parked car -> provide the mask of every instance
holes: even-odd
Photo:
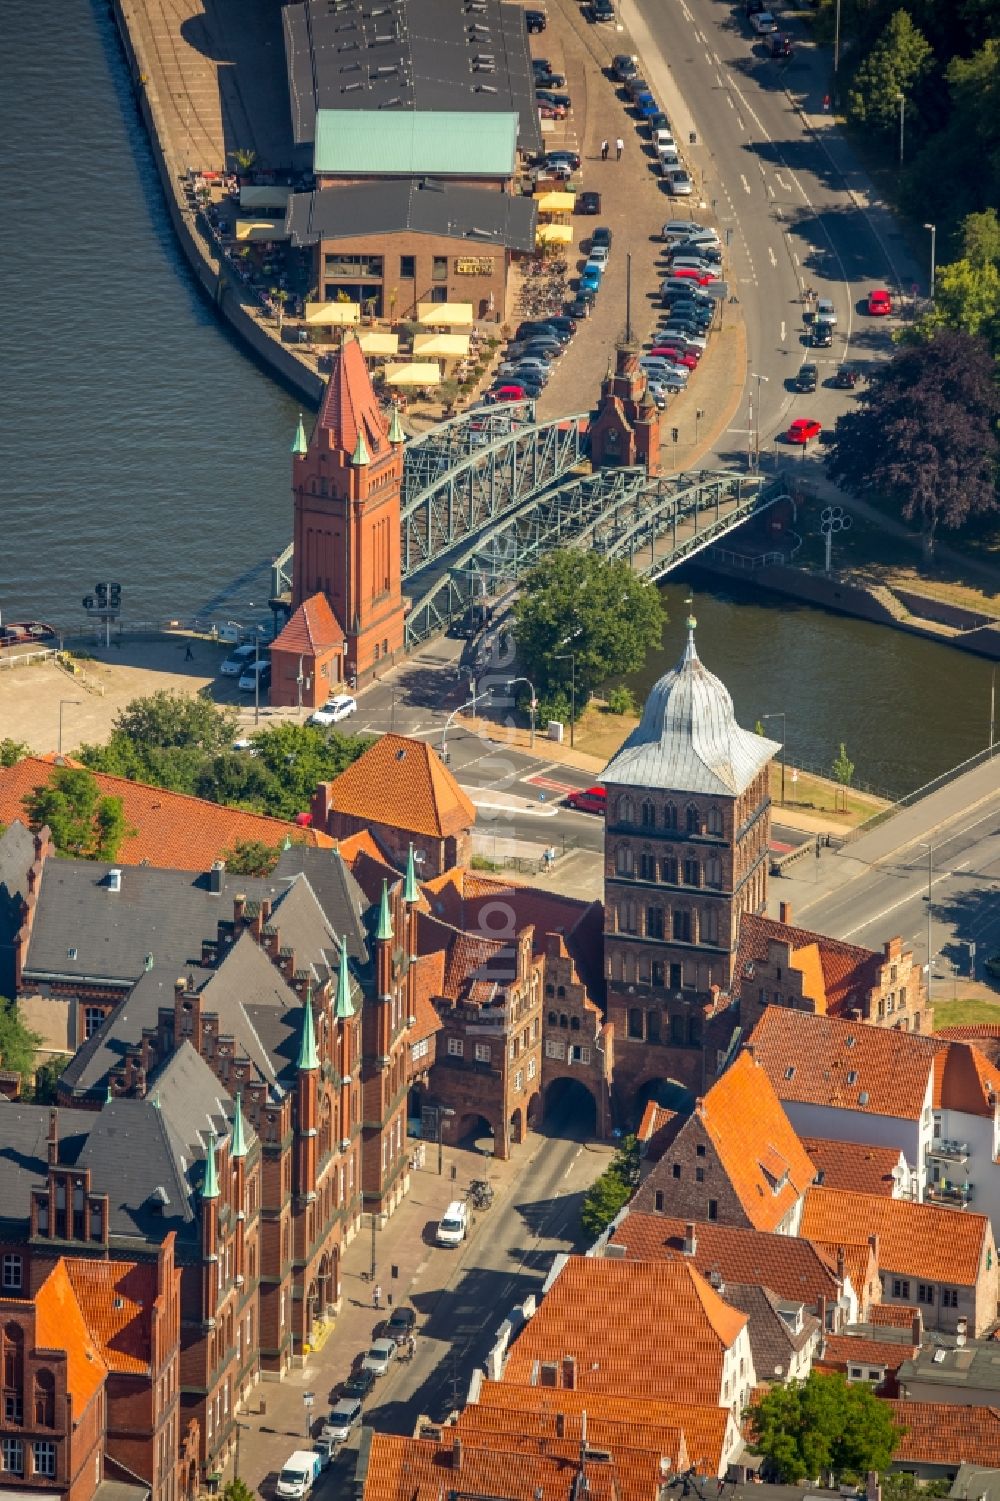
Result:
[[[564,344],[569,342],[578,327],[573,317],[562,315],[553,315],[546,320],[547,326],[553,329]]]
[[[612,23],[615,19],[614,7],[610,0],[592,0],[589,9],[591,19],[596,23]]]
[[[567,116],[567,110],[565,106],[553,104],[540,98],[536,100],[539,114],[542,119],[559,120],[565,120]]]
[[[360,1366],[357,1371],[353,1372],[344,1383],[341,1389],[343,1398],[353,1398],[361,1401],[370,1394],[374,1387],[376,1378],[373,1372]]]
[[[641,95],[634,103],[641,121],[645,121],[650,119],[655,115],[660,113],[659,106],[652,95]]]
[[[750,17],[750,23],[753,30],[757,35],[768,35],[778,30],[774,16],[767,10],[761,11]]]
[[[596,226],[590,237],[591,250],[600,246],[606,247],[610,251],[613,239],[613,233],[611,228],[607,226]]]
[[[564,801],[566,807],[579,811],[605,815],[607,805],[607,792],[603,786],[596,785],[584,790],[574,791],[567,795]]]
[[[791,57],[793,51],[791,39],[787,34],[775,33],[768,38],[768,51],[770,56],[775,59],[786,59]]]
[[[589,190],[577,194],[575,208],[576,214],[591,215],[598,215],[601,211],[601,193]]]
[[[614,78],[620,82],[627,82],[638,75],[638,68],[636,60],[631,54],[618,54],[612,59],[611,71]]]
[[[435,1239],[438,1245],[453,1247],[460,1245],[467,1235],[469,1213],[467,1203],[463,1200],[456,1200],[449,1204],[437,1227]]]
[[[651,92],[650,87],[646,79],[636,73],[626,82],[626,92],[630,100],[633,100],[642,94]]]
[[[824,320],[818,319],[813,324],[811,335],[812,346],[818,348],[831,347],[833,340],[833,326]]]
[[[387,1336],[395,1339],[397,1345],[403,1344],[412,1332],[416,1322],[416,1315],[414,1309],[407,1305],[401,1305],[394,1309],[388,1321],[387,1328]]]
[[[553,71],[548,66],[544,69],[534,68],[534,79],[536,88],[539,87],[555,89],[564,89],[566,85],[566,79],[564,75]]]
[[[360,1421],[363,1409],[361,1400],[356,1397],[344,1397],[337,1401],[329,1413],[321,1428],[321,1437],[337,1444],[344,1443],[349,1437],[354,1428]]]
[[[668,325],[660,330],[658,336],[665,343],[677,344],[686,349],[694,349],[703,352],[707,349],[708,341],[706,336],[691,328],[690,325]]]
[[[672,269],[672,279],[682,278],[693,281],[700,286],[704,286],[718,279],[713,271],[700,268],[696,266],[682,266]]]
[[[822,426],[820,422],[810,418],[796,418],[785,433],[785,441],[791,444],[804,445],[821,434]]]
[[[649,350],[649,358],[654,359],[664,358],[671,365],[684,367],[690,370],[696,369],[699,361],[697,355],[685,352],[676,346],[657,344]]]
[[[892,302],[889,290],[882,288],[869,291],[867,302],[867,310],[870,316],[884,316],[892,313]]]
[[[650,138],[655,146],[661,136],[671,137],[670,123],[666,114],[661,111],[649,118],[646,123],[649,131]]]
[[[521,383],[505,382],[493,387],[491,391],[487,393],[487,397],[493,402],[506,402],[524,400],[526,393]]]
[[[577,320],[588,318],[592,311],[592,302],[583,296],[577,296],[569,301],[566,305],[568,314]]]
[[[258,649],[254,643],[237,647],[222,663],[219,670],[221,675],[240,677],[255,657]]]
[[[314,1440],[313,1445],[314,1452],[319,1456],[322,1470],[328,1469],[333,1460],[336,1447],[335,1440],[321,1437]]]
[[[656,166],[661,176],[666,176],[674,170],[680,167],[680,157],[676,147],[664,147],[658,148]]]
[[[606,268],[609,258],[609,247],[606,245],[596,245],[592,243],[588,254],[587,265],[599,265]]]
[[[818,368],[814,363],[806,362],[800,368],[795,383],[796,390],[803,393],[810,393],[816,390],[818,378]]]
[[[579,287],[581,291],[591,291],[595,293],[599,290],[601,282],[601,272],[597,267],[592,267],[584,270],[579,279]]]
[[[688,241],[672,245],[668,251],[668,260],[671,264],[686,258],[696,258],[710,265],[720,265],[722,260],[722,252],[720,247],[707,241]]]
[[[547,26],[547,18],[545,12],[537,9],[525,9],[525,21],[526,29],[529,34],[545,32]]]
[[[526,320],[519,324],[515,334],[515,342],[527,342],[536,337],[549,337],[554,336],[566,342],[575,328],[571,320],[555,315],[544,319]],[[563,330],[563,325],[570,325],[568,329]]]
[[[581,158],[578,152],[567,149],[558,149],[544,154],[539,165],[550,167],[566,164],[570,167],[571,171],[578,171],[581,165]]]
[[[310,1494],[322,1468],[320,1455],[311,1450],[296,1450],[285,1461],[279,1473],[275,1489],[276,1495],[284,1501],[302,1501]]]
[[[667,191],[673,196],[690,196],[693,191],[693,185],[690,177],[684,169],[673,168],[666,177]]]
[[[319,708],[314,711],[308,718],[307,723],[324,727],[340,722],[357,712],[357,702],[351,695],[339,694],[331,697]]]
[[[561,108],[567,111],[571,110],[572,104],[571,97],[566,94],[536,87],[535,96],[538,102]]]
[[[397,1354],[397,1344],[394,1338],[384,1337],[374,1341],[365,1355],[362,1362],[362,1368],[371,1371],[377,1377],[381,1377],[387,1374],[390,1366]]]
[[[833,386],[842,389],[853,389],[858,383],[860,379],[860,373],[856,367],[849,365],[843,365],[838,370],[833,380]]]
[[[269,660],[260,659],[252,662],[245,668],[238,681],[238,687],[241,692],[264,692],[270,684],[271,672],[271,665]]]
[[[669,220],[663,224],[661,231],[661,239],[666,242],[673,240],[685,241],[701,233],[705,233],[704,227],[695,221]]]

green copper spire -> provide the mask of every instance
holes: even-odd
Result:
[[[315,1038],[311,992],[311,985],[308,989],[303,1009],[303,1018],[302,1031],[297,1066],[299,1071],[319,1069],[319,1062]]]
[[[357,442],[353,453],[351,462],[356,467],[367,466],[370,462],[370,458],[363,434],[359,427]]]
[[[404,902],[411,905],[417,902],[419,898],[419,891],[416,878],[415,867],[414,849],[411,841],[409,847],[407,865],[403,896]]]
[[[388,434],[388,439],[391,444],[403,444],[406,440],[406,435],[402,425],[399,413],[398,406],[394,401],[391,421]]]
[[[216,1162],[216,1137],[213,1130],[209,1135],[209,1140],[205,1164],[205,1172],[201,1190],[201,1198],[205,1200],[218,1198],[220,1193]]]
[[[393,939],[393,931],[389,906],[387,887],[387,881],[383,880],[382,894],[376,939],[380,941],[387,941]]]
[[[105,1103],[109,1104],[113,1103],[114,1097],[111,1086],[110,1080],[109,1078],[107,1085],[106,1099]]]
[[[302,414],[300,412],[297,427],[291,450],[292,454],[297,457],[303,457],[307,452],[307,441],[305,433]]]
[[[355,1015],[351,996],[346,937],[341,940],[340,953],[340,960],[336,1004],[336,1017],[339,1022],[349,1019]]]
[[[235,1099],[235,1110],[233,1124],[231,1154],[232,1159],[242,1158],[246,1156],[247,1152],[243,1114],[241,1092],[237,1092]]]
[[[292,843],[290,835],[286,834],[285,838],[282,845],[282,850],[286,852],[292,848]]]

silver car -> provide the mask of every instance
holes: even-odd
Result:
[[[238,647],[223,661],[219,669],[221,675],[226,676],[240,677],[249,665],[253,661],[258,648],[252,644],[246,644]]]
[[[665,175],[667,190],[673,196],[690,196],[693,191],[693,185],[690,177],[685,170],[678,168],[672,168]]]
[[[817,319],[824,321],[832,326],[836,326],[837,320],[836,311],[832,300],[825,298],[819,298],[816,305],[815,315]]]
[[[362,1369],[371,1371],[377,1378],[386,1375],[392,1362],[395,1358],[397,1353],[397,1346],[394,1339],[382,1338],[373,1342],[362,1362]]]

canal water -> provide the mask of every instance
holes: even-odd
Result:
[[[199,295],[174,242],[146,137],[136,114],[112,22],[97,0],[59,7],[57,26],[48,8],[13,0],[5,33],[5,87],[0,92],[8,212],[0,223],[6,294],[0,337],[3,360],[3,420],[0,424],[0,607],[6,619],[45,617],[70,630],[82,622],[80,599],[100,579],[121,581],[129,621],[206,616],[240,618],[267,596],[269,561],[290,537],[289,451],[298,404],[244,354]],[[826,769],[843,739],[862,779],[902,793],[980,749],[988,735],[990,664],[920,639],[699,579],[697,609],[702,659],[727,682],[742,721],[785,710],[789,755]],[[639,693],[680,654],[685,587],[667,588],[671,620],[663,654],[634,684]]]

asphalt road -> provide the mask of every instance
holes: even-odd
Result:
[[[745,459],[749,447],[749,399],[760,397],[759,440],[763,452],[794,416],[813,416],[829,427],[855,398],[827,384],[846,359],[867,369],[888,354],[895,319],[870,319],[864,310],[867,292],[872,286],[910,287],[916,273],[900,240],[879,231],[874,214],[859,206],[858,173],[846,143],[821,115],[826,59],[774,5],[780,26],[794,38],[794,56],[785,63],[768,58],[764,40],[753,36],[741,5],[723,0],[623,0],[623,17],[635,37],[646,76],[661,90],[668,115],[696,131],[697,144],[684,145],[709,214],[714,213],[729,248],[725,267],[731,290],[739,297],[748,337],[747,380],[740,414],[716,447],[714,459],[728,464]],[[801,297],[806,286],[835,303],[837,326],[832,349],[810,350]],[[800,365],[808,358],[819,365],[819,388],[812,397],[798,397],[790,387]],[[674,201],[664,196],[665,217],[696,217],[697,197]],[[812,129],[799,105],[821,117],[821,129]]]

